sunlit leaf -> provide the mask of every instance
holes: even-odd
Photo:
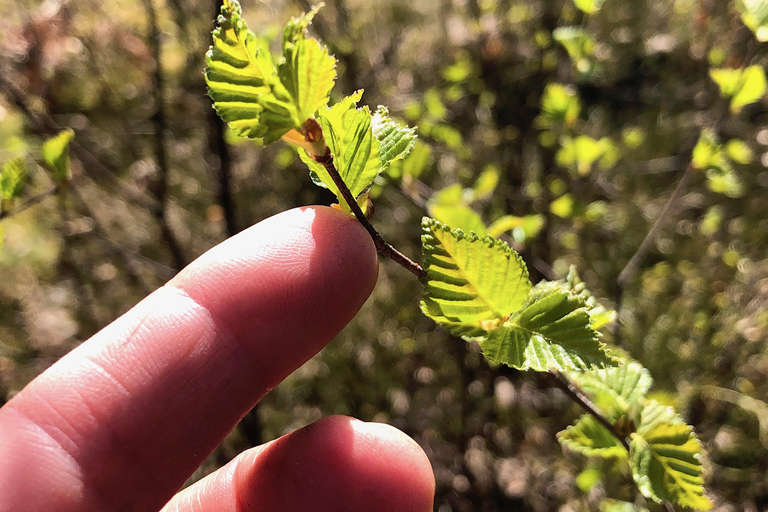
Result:
[[[653,401],[648,401],[643,410],[640,425],[636,433],[632,434],[630,446],[630,461],[633,477],[643,495],[657,502],[668,501],[674,504],[695,509],[704,510],[711,508],[712,504],[704,493],[701,458],[702,449],[690,426],[686,425],[670,408]]]
[[[553,32],[553,38],[561,44],[566,50],[578,71],[583,74],[587,74],[591,72],[594,66],[590,59],[594,52],[595,43],[592,37],[582,27],[574,26],[557,27]]]
[[[408,176],[413,179],[418,179],[430,163],[432,150],[429,145],[422,143],[417,140],[413,149],[403,163],[403,175]]]
[[[4,201],[8,201],[20,196],[23,191],[27,174],[25,162],[21,156],[5,163],[0,172],[0,196]]]
[[[557,437],[559,442],[566,448],[586,456],[597,456],[605,458],[627,458],[628,453],[620,441],[607,429],[596,420],[593,416],[584,414],[580,417],[575,424],[558,433]]]
[[[575,372],[568,374],[574,379],[600,410],[610,421],[615,421],[627,414],[634,411],[640,411],[646,396],[652,384],[652,379],[649,372],[640,364],[630,360],[617,367],[594,370],[579,373]]]
[[[757,39],[762,42],[768,41],[768,3],[763,0],[736,0],[736,4],[742,19],[743,23],[755,33]]]
[[[600,512],[647,512],[646,508],[637,506],[633,503],[609,499],[605,499],[601,501],[599,508]]]
[[[502,363],[520,370],[532,369],[538,371],[546,371],[551,368],[562,370],[582,370],[616,365],[618,361],[610,355],[598,338],[598,333],[590,326],[590,318],[583,301],[578,296],[556,288],[536,286],[530,293],[521,309],[514,313],[498,328],[489,332],[486,338],[479,342],[484,354],[491,362]]]
[[[488,165],[481,173],[476,180],[472,188],[467,190],[468,194],[465,200],[470,203],[486,199],[492,195],[498,185],[500,177],[500,170],[495,165]]]
[[[588,311],[593,329],[598,330],[612,322],[615,318],[616,312],[608,309],[601,305],[588,289],[577,273],[576,269],[572,265],[564,283],[565,288],[583,299]]]
[[[754,153],[746,142],[740,139],[730,139],[725,146],[725,150],[728,157],[733,161],[740,164],[748,164],[752,162],[754,158]]]
[[[400,125],[394,122],[389,116],[387,109],[383,106],[379,106],[372,120],[372,128],[373,134],[379,141],[380,145],[379,154],[382,170],[386,170],[393,161],[407,158],[414,147],[416,136],[415,129]]]
[[[714,69],[710,70],[710,75],[717,84],[723,97],[730,99],[730,107],[732,112],[738,112],[745,106],[760,100],[765,94],[768,85],[766,78],[764,69],[758,65],[754,65],[743,69],[730,69],[726,68]]]
[[[509,215],[502,216],[491,224],[487,229],[489,236],[497,237],[506,232],[512,231],[512,237],[519,242],[523,242],[526,240],[535,238],[544,226],[546,222],[544,216],[539,214],[534,214],[520,217]]]
[[[259,39],[250,31],[242,17],[242,12],[238,0],[225,0],[213,34],[213,44],[206,55],[206,78],[209,94],[218,113],[238,135],[268,143],[273,142],[293,129],[300,130],[305,122],[319,108],[327,104],[329,94],[335,80],[335,60],[316,40],[306,37],[306,29],[317,9],[288,23],[284,32],[282,57],[277,65],[269,51],[267,42]]]
[[[561,166],[574,169],[579,175],[584,176],[589,174],[592,170],[595,163],[599,161],[602,168],[609,168],[613,167],[620,157],[619,149],[607,138],[602,138],[597,140],[584,134],[575,138],[567,137],[563,137],[562,146],[556,155],[556,162]]]
[[[426,297],[422,304],[422,310],[437,321],[445,319],[462,324],[489,325],[520,309],[531,287],[527,269],[520,256],[505,243],[489,237],[482,238],[475,234],[466,234],[460,230],[454,230],[436,220],[425,217],[422,222],[422,238],[426,276],[423,280]]]
[[[588,14],[593,14],[600,10],[605,0],[574,0],[575,6],[584,12]]]
[[[41,150],[43,160],[52,173],[55,182],[60,184],[69,180],[71,176],[70,164],[69,145],[74,136],[74,131],[71,129],[66,129],[43,143]]]
[[[569,194],[565,194],[550,203],[550,211],[555,215],[562,218],[568,218],[572,215],[574,207],[574,202],[572,196]]]
[[[541,128],[549,128],[560,123],[562,123],[568,126],[573,126],[578,119],[581,109],[580,101],[577,93],[574,88],[558,83],[549,83],[542,94],[541,105],[542,114],[537,119],[537,125]]]

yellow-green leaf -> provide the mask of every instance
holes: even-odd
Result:
[[[41,150],[42,156],[45,163],[52,173],[56,182],[60,184],[69,180],[71,176],[69,148],[70,143],[74,136],[74,131],[71,129],[66,129],[43,143]]]
[[[5,201],[9,201],[20,196],[23,192],[26,176],[27,175],[25,162],[22,156],[6,162],[0,172],[0,198]]]
[[[743,69],[730,69],[726,68],[712,69],[710,73],[711,78],[716,82],[720,90],[722,97],[730,99],[730,108],[732,112],[737,113],[745,106],[758,101],[764,96],[768,85],[766,78],[764,69],[758,65],[754,65]]]
[[[423,280],[426,297],[421,305],[426,314],[437,321],[488,327],[493,327],[505,317],[521,308],[531,287],[526,266],[518,254],[502,241],[454,230],[434,219],[424,218],[422,222],[422,238],[426,276]]]
[[[566,448],[586,456],[597,456],[605,458],[627,458],[628,452],[617,438],[591,415],[583,415],[572,425],[557,434],[558,441]]]
[[[743,23],[755,33],[757,39],[762,42],[768,41],[768,3],[764,0],[737,0],[736,5],[741,15]]]
[[[704,493],[701,458],[702,449],[690,426],[686,425],[670,408],[649,400],[642,412],[641,423],[636,433],[632,434],[630,446],[630,461],[633,477],[643,495],[657,502],[668,501],[676,505],[701,510],[712,508],[712,503]]]

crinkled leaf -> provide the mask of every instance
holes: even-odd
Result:
[[[593,329],[598,330],[615,320],[616,312],[608,309],[601,305],[588,289],[577,273],[575,267],[571,267],[564,284],[566,289],[571,291],[581,297],[584,301],[590,316],[591,324]]]
[[[70,164],[69,145],[74,136],[74,131],[71,129],[66,129],[44,142],[41,149],[42,156],[44,161],[53,174],[55,181],[60,184],[69,180],[71,175]]]
[[[575,424],[558,433],[557,438],[561,444],[571,450],[586,456],[597,456],[605,458],[625,458],[629,455],[621,442],[607,429],[592,416],[584,414],[580,417]]]
[[[400,125],[394,122],[389,116],[387,109],[383,106],[379,106],[372,120],[372,128],[374,137],[378,139],[380,144],[379,155],[382,171],[386,170],[393,161],[406,158],[413,149],[416,137],[415,129]]]
[[[520,309],[531,287],[526,266],[518,254],[503,242],[489,237],[482,238],[475,234],[466,234],[460,230],[455,230],[435,220],[425,217],[422,221],[422,238],[426,276],[423,280],[426,297],[421,306],[426,314],[441,323],[469,324],[486,328],[493,328],[505,317]]]
[[[643,495],[657,502],[668,501],[674,504],[695,509],[704,510],[712,507],[712,502],[705,496],[702,475],[702,465],[700,460],[702,449],[690,426],[686,425],[672,409],[654,401],[648,401],[642,413],[641,423],[630,444],[630,461],[633,477]]]
[[[319,108],[326,104],[335,78],[335,59],[315,40],[306,38],[306,28],[317,10],[289,22],[284,35],[282,60],[276,65],[269,51],[267,42],[259,39],[250,31],[242,17],[241,8],[237,0],[225,0],[213,34],[213,44],[206,55],[207,68],[205,72],[209,95],[214,102],[214,107],[222,118],[239,135],[267,143],[274,142],[292,129],[300,129],[305,121]]]
[[[631,412],[640,410],[653,381],[649,372],[640,364],[634,361],[625,361],[623,365],[617,367],[593,370],[585,372],[570,372],[569,376],[574,379],[600,410],[610,421],[615,421]]]
[[[763,0],[737,0],[736,4],[742,18],[743,23],[755,33],[757,39],[762,42],[768,41],[768,3]]]
[[[327,105],[330,92],[333,87],[336,76],[335,66],[336,62],[335,58],[329,55],[327,48],[321,45],[317,40],[307,37],[307,28],[319,10],[325,4],[320,4],[304,15],[293,19],[285,26],[283,37],[283,55],[284,59],[278,67],[278,74],[286,88],[290,92],[296,107],[298,118],[301,123],[312,116],[319,109]]]
[[[522,370],[531,369],[538,371],[546,371],[552,368],[560,370],[583,370],[617,365],[619,361],[607,353],[605,345],[598,340],[598,333],[590,326],[590,318],[582,299],[555,286],[541,287],[537,286],[530,293],[521,309],[512,315],[497,329],[489,332],[486,338],[479,343],[488,360]]]
[[[14,199],[22,194],[27,173],[24,159],[21,156],[5,163],[0,173],[0,198],[6,201]]]

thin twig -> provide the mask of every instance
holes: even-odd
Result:
[[[656,239],[661,229],[665,224],[674,205],[682,195],[693,174],[694,169],[692,165],[688,165],[686,169],[653,225],[631,259],[626,265],[617,278],[617,282],[620,288],[623,288],[631,277],[633,277],[639,265],[649,249]]]
[[[625,437],[620,434],[614,426],[597,408],[588,397],[584,394],[582,390],[572,383],[570,379],[560,371],[555,369],[550,369],[549,372],[557,386],[567,394],[571,399],[577,403],[591,415],[615,437],[619,440],[625,449],[629,452],[630,447]]]
[[[426,271],[418,264],[403,254],[398,251],[385,240],[372,225],[354,198],[351,192],[343,180],[335,167],[332,156],[329,148],[323,156],[315,156],[314,159],[319,163],[323,165],[329,174],[357,219],[365,228],[369,233],[373,240],[378,253],[391,259],[405,268],[415,275],[420,278],[425,278],[427,275]]]
[[[53,186],[53,187],[41,193],[27,199],[16,207],[10,210],[4,211],[0,210],[0,220],[11,217],[20,213],[43,201],[57,192],[58,188],[57,186]]]
[[[144,5],[148,20],[149,30],[148,39],[155,63],[152,79],[153,98],[155,105],[155,111],[152,117],[154,128],[155,157],[158,165],[159,175],[152,188],[159,205],[155,215],[161,230],[163,240],[171,252],[176,270],[181,270],[187,263],[179,242],[170,227],[168,216],[168,177],[169,171],[166,144],[166,130],[167,124],[164,111],[164,80],[160,56],[160,36],[155,9],[152,0],[144,0]]]

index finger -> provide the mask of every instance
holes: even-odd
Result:
[[[347,214],[321,207],[292,210],[268,219],[211,250],[129,312],[57,363],[0,409],[0,503],[23,505],[26,510],[158,510],[242,417],[271,388],[330,341],[354,315],[373,289],[378,271],[373,243],[363,228]]]

